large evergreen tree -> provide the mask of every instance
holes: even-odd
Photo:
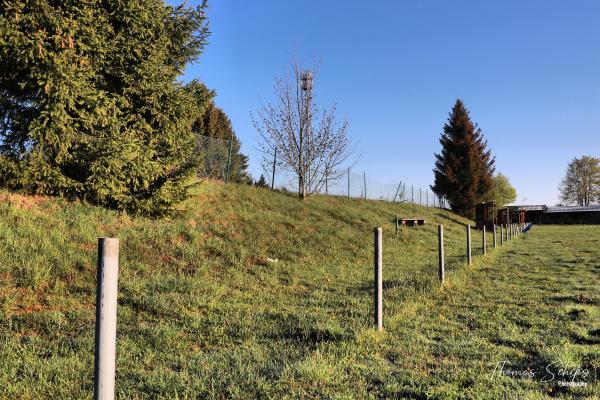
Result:
[[[458,99],[452,109],[447,122],[444,126],[440,141],[442,148],[441,154],[435,154],[436,160],[434,172],[435,180],[431,188],[437,195],[446,197],[453,211],[465,216],[472,216],[474,212],[474,205],[483,200],[491,188],[495,161],[487,147],[487,143],[484,139],[479,127],[470,120],[469,113],[462,101]]]
[[[199,111],[196,99],[176,80],[187,63],[196,59],[205,45],[208,32],[204,14],[205,2],[195,8],[167,5],[161,0],[80,1],[76,0],[7,0],[0,9],[0,186],[34,193],[53,194],[82,198],[114,208],[148,214],[164,213],[176,202],[186,197],[186,180],[195,172],[197,161],[194,155],[194,136],[190,127]]]

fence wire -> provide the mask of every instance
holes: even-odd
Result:
[[[318,192],[319,194],[378,200],[400,203],[409,203],[433,207],[448,208],[448,203],[446,199],[437,197],[426,185],[412,184],[402,180],[392,183],[384,183],[372,178],[367,173],[357,173],[349,169],[345,169],[326,180]],[[298,193],[298,177],[293,173],[280,169],[271,178],[273,188]]]
[[[408,203],[441,208],[449,208],[447,200],[436,196],[427,185],[412,184],[400,179],[396,182],[383,183],[373,178],[365,172],[359,173],[350,168],[346,168],[328,177],[318,190],[318,194],[387,201],[398,203]],[[202,161],[198,173],[198,177],[218,179],[227,181],[231,160],[231,141],[204,136],[197,136],[196,149]],[[297,175],[283,168],[281,164],[275,164],[275,175],[266,168],[272,169],[272,165],[265,164],[265,176],[273,188],[298,193],[299,189]]]
[[[197,136],[196,150],[200,156],[202,162],[197,175],[202,178],[207,178],[227,180],[227,175],[231,160],[231,141],[214,138],[206,136]]]

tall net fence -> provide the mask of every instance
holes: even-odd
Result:
[[[227,180],[231,161],[231,141],[214,138],[206,136],[197,136],[196,150],[200,157],[202,162],[197,175],[202,178],[207,178]]]
[[[327,177],[318,188],[317,193],[324,195],[340,196],[393,202],[398,203],[409,203],[432,207],[449,208],[447,200],[436,196],[426,185],[413,184],[400,179],[396,182],[381,182],[373,178],[365,172],[359,173],[349,167]],[[231,141],[204,136],[197,136],[196,149],[202,161],[198,173],[198,177],[218,179],[227,181],[231,166]],[[274,171],[265,171],[268,183],[274,188],[298,193],[299,188],[297,175],[283,168],[276,162]],[[272,169],[273,165],[265,165],[265,169]]]
[[[346,169],[326,179],[318,190],[318,194],[386,201],[400,203],[409,203],[432,207],[449,208],[447,200],[436,195],[425,185],[418,185],[399,180],[395,182],[384,183],[370,177],[366,172],[360,173],[355,172],[350,169]],[[299,192],[298,177],[293,173],[280,169],[270,176],[271,184],[274,188],[294,192]]]

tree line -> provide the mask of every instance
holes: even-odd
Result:
[[[207,43],[209,32],[205,0],[197,6],[170,5],[161,0],[125,0],[117,2],[39,1],[5,1],[0,11],[0,187],[26,192],[77,198],[101,205],[138,214],[157,215],[169,212],[176,203],[188,197],[190,188],[208,156],[199,149],[200,138],[207,137],[229,141],[231,154],[227,177],[232,181],[250,183],[247,157],[241,153],[239,140],[226,113],[215,104],[215,92],[196,79],[184,84],[178,80],[187,64],[198,61]],[[300,199],[319,192],[328,178],[333,180],[354,152],[346,119],[337,118],[335,104],[328,108],[317,107],[313,87],[317,68],[307,69],[293,62],[290,75],[277,79],[275,87],[276,101],[262,106],[253,116],[253,123],[260,136],[263,155],[296,174]],[[495,172],[495,160],[479,126],[472,122],[465,104],[458,98],[451,111],[440,138],[442,150],[435,157],[433,192],[448,200],[453,212],[472,217],[476,203],[495,199],[499,207],[516,200],[516,192],[505,175]],[[583,205],[599,201],[598,158],[582,157],[571,162],[561,186],[562,201]],[[257,185],[268,186],[263,175]]]

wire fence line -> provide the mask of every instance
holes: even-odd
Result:
[[[396,182],[384,183],[374,179],[365,172],[359,173],[350,168],[346,168],[327,178],[320,189],[318,194],[387,201],[397,203],[407,203],[440,208],[450,208],[447,200],[434,194],[426,185],[420,185],[412,184],[400,179]],[[204,136],[197,136],[196,150],[202,161],[198,173],[198,177],[217,179],[227,182],[229,177],[232,160],[232,141]],[[298,177],[294,173],[283,168],[281,164],[277,163],[273,165],[268,166],[271,171],[265,171],[265,177],[272,188],[298,193]]]
[[[387,201],[397,203],[409,203],[432,207],[449,208],[448,202],[445,198],[436,196],[426,185],[415,185],[402,180],[392,183],[384,183],[370,177],[366,172],[358,173],[347,167],[346,169],[327,179],[320,189],[318,194]],[[298,177],[293,173],[280,169],[271,174],[271,188],[298,193]]]
[[[199,155],[201,159],[201,164],[197,175],[202,178],[210,178],[228,181],[231,165],[232,140],[227,140],[203,136],[197,136],[196,145],[196,151]]]

